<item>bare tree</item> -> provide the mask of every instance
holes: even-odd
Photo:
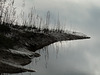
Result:
[[[58,31],[60,28],[60,23],[59,16],[59,12],[58,15],[57,25]]]
[[[46,28],[47,30],[50,23],[50,11],[48,11],[46,17]]]

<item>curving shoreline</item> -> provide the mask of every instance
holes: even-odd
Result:
[[[0,27],[5,27],[3,28],[7,30],[0,30],[0,55],[1,53],[0,57],[1,61],[0,59],[0,68],[3,68],[1,69],[0,69],[0,73],[12,73],[29,72],[35,72],[35,70],[31,70],[29,69],[23,68],[23,66],[29,64],[33,58],[38,57],[41,55],[37,53],[35,53],[35,51],[51,44],[59,41],[65,41],[74,40],[85,39],[89,39],[91,38],[85,35],[80,35],[76,34],[79,32],[76,32],[68,33],[61,30],[52,30],[54,31],[47,29],[39,29],[35,27],[32,28],[31,26],[30,28],[28,27],[15,25],[14,27],[14,25],[5,23],[6,24],[1,24]]]

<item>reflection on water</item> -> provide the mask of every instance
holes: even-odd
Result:
[[[29,73],[12,74],[13,75],[98,75],[100,74],[99,70],[100,72],[100,60],[99,60],[100,58],[99,43],[93,41],[96,39],[90,39],[88,40],[82,40],[62,42],[55,43],[49,46],[37,51],[37,52],[41,54],[41,57],[37,58],[34,58],[30,64],[24,67],[26,67],[32,69],[38,70],[37,71],[36,73],[31,73],[27,72]],[[5,75],[12,75],[10,74],[2,74]]]
[[[74,27],[78,29],[79,31],[87,34],[91,36],[92,38],[89,40],[81,40],[75,41],[63,42],[55,43],[38,51],[41,55],[42,56],[38,58],[34,58],[30,64],[24,67],[32,68],[30,69],[35,69],[38,71],[35,73],[29,73],[11,74],[14,75],[100,75],[100,39],[99,31],[100,25],[100,15],[100,9],[99,1],[95,0],[91,1],[91,0],[86,1],[88,0],[81,1],[83,0],[78,1],[74,0],[73,1],[69,0],[58,0],[60,1],[52,0],[45,0],[39,1],[41,0],[36,0],[34,4],[35,4],[38,9],[40,9],[40,11],[38,11],[38,13],[43,14],[48,10],[50,9],[52,10],[50,11],[55,13],[50,16],[54,18],[57,17],[55,15],[59,12],[57,11],[59,8],[60,17],[61,15],[63,19],[59,19],[62,21],[65,21],[64,18],[68,18],[67,21],[67,25],[70,25],[71,29],[72,30],[73,30],[72,27],[74,28]],[[19,6],[20,0],[16,0],[16,2],[18,1],[17,6]],[[4,75],[12,75],[10,74],[1,74]],[[28,3],[32,3],[30,0]],[[28,8],[29,6],[31,4],[28,4]],[[54,19],[52,20],[56,21]],[[79,26],[74,26],[77,25]],[[68,28],[67,26],[65,27]],[[52,3],[52,7],[51,5]],[[56,2],[58,3],[55,3]],[[53,15],[55,16],[52,16]]]
[[[35,69],[38,71],[35,73],[27,73],[11,74],[14,75],[57,75],[55,74],[60,75],[89,75],[93,73],[91,72],[93,72],[91,67],[92,67],[91,65],[95,65],[93,64],[90,65],[91,62],[91,58],[90,58],[91,56],[90,51],[91,51],[89,46],[92,44],[88,43],[92,40],[79,40],[77,41],[61,42],[55,43],[47,47],[44,47],[43,49],[36,51],[41,54],[41,57],[37,58],[34,58],[30,64],[24,67],[26,67],[31,69]],[[10,74],[2,74],[5,75],[12,75]]]

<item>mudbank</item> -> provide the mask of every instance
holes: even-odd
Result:
[[[2,23],[4,24],[0,24],[0,73],[13,73],[28,72],[26,71],[31,72],[35,72],[35,70],[32,70],[24,68],[23,66],[28,64],[30,63],[32,58],[37,57],[41,56],[39,55],[41,54],[35,53],[35,51],[51,44],[59,41],[65,41],[74,40],[83,39],[87,39],[91,38],[87,36],[82,34],[81,35],[77,32],[66,32],[62,30],[54,30],[44,29],[40,29],[35,27],[31,27],[15,25],[10,24],[6,23]]]

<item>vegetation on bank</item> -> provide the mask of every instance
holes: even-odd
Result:
[[[38,33],[40,32],[45,33],[50,30],[47,28],[45,28],[41,29],[42,19],[40,19],[39,23],[39,27],[37,27],[35,22],[37,17],[39,20],[39,16],[38,15],[34,15],[34,11],[33,13],[34,9],[32,8],[31,7],[30,13],[28,15],[28,21],[25,20],[25,15],[23,11],[23,9],[21,13],[21,18],[19,19],[22,19],[21,24],[23,25],[19,25],[18,20],[17,22],[18,18],[16,18],[17,14],[16,16],[16,10],[14,6],[14,0],[9,0],[7,4],[7,1],[5,0],[0,0],[0,48],[8,48],[6,49],[12,48],[16,45],[18,45],[22,42],[19,41],[22,39],[22,36],[24,41],[24,38],[31,39],[29,38],[33,38],[36,36],[32,34],[34,33],[34,34],[38,32]],[[50,20],[49,16],[50,18],[50,13],[47,13],[46,21],[46,25],[48,28],[47,24],[49,24],[49,18]],[[21,4],[24,5],[25,5],[25,3]],[[20,46],[22,46],[21,44]],[[24,9],[24,6],[23,7]]]
[[[0,0],[0,54],[1,52],[0,59],[0,73],[13,73],[30,72],[35,72],[35,70],[27,69],[22,66],[29,64],[30,63],[32,58],[34,57],[38,57],[41,55],[37,53],[35,53],[35,51],[40,49],[51,44],[55,42],[61,41],[82,39],[86,39],[91,38],[84,35],[76,35],[77,32],[71,32],[71,33],[67,31],[67,32],[61,29],[60,28],[60,22],[58,17],[57,27],[53,29],[49,29],[50,19],[50,11],[47,12],[46,19],[45,23],[41,22],[44,20],[42,18],[37,15],[34,15],[34,9],[32,8],[29,13],[27,18],[25,20],[25,14],[22,9],[21,16],[21,22],[20,24],[17,17],[16,19],[16,10],[14,6],[14,0],[9,0],[8,5],[6,4],[6,0]],[[36,23],[36,20],[38,20],[38,23]],[[25,5],[24,2],[23,5]],[[24,6],[23,7],[24,9]]]
[[[35,49],[32,51],[34,51],[50,44],[58,41],[71,40],[82,39],[89,38],[91,37],[76,35],[71,33],[75,33],[76,32],[69,33],[61,29],[60,28],[60,22],[58,17],[58,27],[54,29],[49,29],[50,19],[50,11],[47,12],[46,21],[46,22],[43,27],[41,27],[42,25],[42,20],[38,15],[34,15],[34,10],[33,8],[31,9],[29,14],[28,15],[28,20],[29,21],[25,20],[25,14],[22,10],[21,15],[22,20],[21,23],[22,25],[19,25],[20,23],[18,23],[16,16],[16,11],[14,5],[14,0],[10,0],[9,4],[9,8],[8,5],[6,3],[6,0],[1,0],[0,3],[0,10],[1,8],[0,13],[0,48],[13,49],[14,49],[16,45],[18,47],[16,48],[24,47],[30,50]],[[37,27],[36,19],[39,19],[38,24],[38,25]],[[6,5],[5,7],[5,3]],[[24,3],[23,4],[24,6]]]

